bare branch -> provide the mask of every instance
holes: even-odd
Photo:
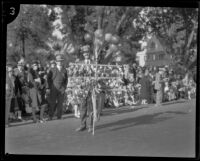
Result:
[[[118,22],[116,26],[116,31],[118,34],[119,30],[119,29],[122,24],[126,18],[127,16],[128,10],[129,12],[129,7],[127,7],[126,10],[119,21]]]

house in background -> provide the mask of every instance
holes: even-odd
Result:
[[[142,45],[141,46],[143,51],[138,52],[137,55],[137,60],[140,66],[167,66],[165,65],[170,66],[172,63],[173,65],[172,55],[166,52],[166,48],[162,45],[160,41],[156,36],[151,36],[153,37],[148,38],[140,43],[142,43]]]

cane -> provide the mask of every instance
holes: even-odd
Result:
[[[94,134],[95,128],[96,114],[96,98],[95,89],[93,89],[92,94],[93,110],[93,136]]]

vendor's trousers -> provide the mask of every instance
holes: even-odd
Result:
[[[93,112],[92,105],[92,100],[91,96],[88,96],[88,97],[82,100],[80,111],[81,123],[81,127],[85,128],[87,126],[86,121],[87,123],[87,117],[88,115],[88,119],[89,125],[87,125],[91,128],[93,124],[93,115],[92,110]]]
[[[101,93],[97,94],[97,112],[98,116],[97,114],[98,118],[100,117],[100,113],[101,113],[103,108],[104,108],[105,99],[105,95],[102,91]]]

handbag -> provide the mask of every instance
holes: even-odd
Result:
[[[32,108],[27,104],[25,109],[26,111],[26,113],[32,113]]]

